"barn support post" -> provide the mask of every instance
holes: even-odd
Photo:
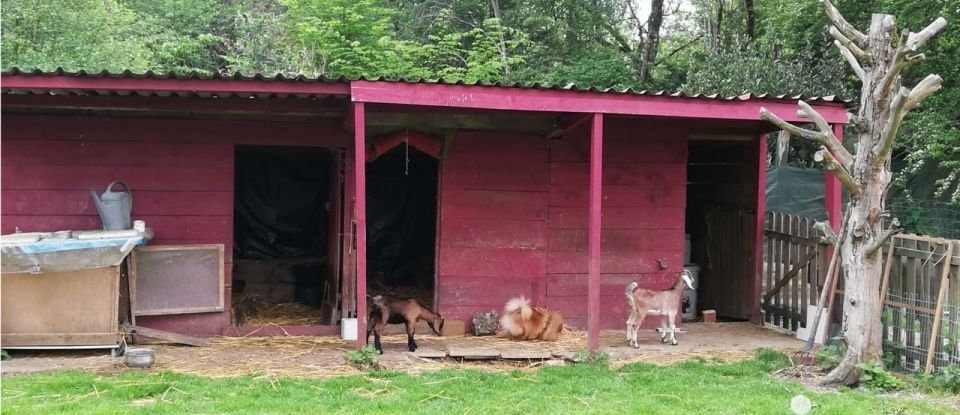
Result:
[[[602,188],[602,159],[603,137],[603,115],[599,113],[594,113],[592,119],[590,154],[588,244],[588,313],[589,351],[596,351],[599,345],[600,305],[599,301],[600,287],[601,257],[601,210]]]
[[[759,135],[759,141],[757,153],[757,177],[755,219],[754,258],[755,274],[753,288],[753,302],[750,319],[753,324],[764,324],[761,315],[761,306],[763,271],[763,246],[765,222],[765,200],[766,180],[767,158],[767,142],[765,134]]]
[[[365,112],[364,103],[358,102],[353,104],[354,130],[354,188],[356,216],[356,309],[358,321],[358,334],[357,343],[361,346],[366,345],[366,327],[367,323],[366,300],[367,285],[366,270],[366,225],[365,164],[366,158],[365,135]]]

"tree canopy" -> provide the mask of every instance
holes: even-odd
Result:
[[[266,74],[439,79],[451,81],[574,84],[585,86],[675,90],[737,94],[747,91],[814,95],[833,94],[857,101],[856,78],[832,46],[822,9],[815,0],[69,0],[7,0],[2,7],[2,68],[88,70]],[[951,24],[927,46],[926,60],[905,73],[907,83],[916,83],[918,74],[938,73],[945,79],[942,89],[904,122],[895,158],[904,166],[897,182],[905,189],[912,175],[935,171],[938,182],[929,197],[960,204],[960,111],[955,103],[960,99],[960,7],[955,0],[836,0],[840,12],[860,28],[867,24],[870,12],[893,13],[904,27],[924,27],[932,16],[944,16]]]

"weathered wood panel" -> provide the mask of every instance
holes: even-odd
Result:
[[[645,252],[663,250],[683,250],[684,236],[682,231],[671,229],[666,230],[658,229],[651,230],[643,229],[604,229],[601,233],[601,246],[604,252],[614,252],[618,251],[633,252]],[[578,229],[555,229],[550,232],[549,246],[551,251],[587,251],[587,231]]]
[[[69,116],[8,114],[4,116],[4,131],[17,131],[7,138],[22,140],[69,140],[87,142],[105,141],[110,142],[157,142],[166,144],[193,143],[197,142],[210,144],[279,145],[333,147],[345,147],[350,144],[351,138],[341,127],[339,122],[327,124],[284,121],[279,122],[227,120],[121,117],[73,117]]]
[[[684,208],[686,193],[686,186],[659,183],[647,185],[604,185],[602,189],[602,197],[604,209],[608,207],[628,207],[651,206]],[[565,185],[554,185],[550,187],[550,206],[562,206],[581,207],[586,206],[588,194],[584,185]]]
[[[444,228],[440,235],[440,244],[444,247],[503,248],[536,249],[542,249],[546,247],[547,223],[543,221],[487,219],[469,219],[447,218],[443,224]]]
[[[476,311],[501,310],[508,298],[524,295],[536,302],[545,290],[546,247],[548,240],[548,206],[549,170],[546,140],[540,136],[485,132],[462,132],[457,134],[442,165],[438,265],[438,289],[439,309],[446,317],[470,321]]]
[[[231,216],[233,212],[233,191],[156,191],[135,189],[134,215],[180,216]],[[8,189],[2,191],[2,215],[85,215],[96,216],[97,212],[95,204],[88,190],[16,190]],[[95,192],[102,193],[104,184]]]
[[[473,248],[441,247],[441,255],[439,259],[439,274],[441,278],[449,275],[464,276],[480,276],[484,277],[507,276],[515,278],[543,278],[545,273],[544,251],[535,249],[505,248]]]
[[[548,194],[544,192],[488,191],[480,190],[469,190],[444,188],[441,203],[441,219],[446,220],[453,218],[474,219],[532,220],[545,220],[547,216]]]
[[[133,190],[178,191],[220,191],[233,192],[233,169],[220,166],[207,167],[157,166],[57,166],[53,168],[46,166],[16,166],[4,164],[2,168],[2,188],[22,190],[85,190],[94,189],[101,193],[107,184],[116,179],[124,180]],[[232,158],[232,151],[223,155]]]
[[[601,296],[623,296],[627,285],[634,281],[652,288],[659,288],[671,285],[671,279],[677,276],[672,273],[621,274],[601,274]],[[587,274],[548,274],[546,280],[546,295],[554,297],[571,296],[584,296],[587,291]]]
[[[4,158],[12,165],[75,165],[100,166],[108,159],[111,165],[120,166],[231,166],[231,158],[224,158],[225,151],[232,152],[232,144],[192,143],[182,143],[172,146],[164,142],[112,141],[80,141],[60,140],[54,141],[42,140],[27,140],[12,139],[3,141]]]
[[[678,163],[648,162],[621,162],[617,163],[604,163],[602,178],[602,184],[607,185],[646,186],[660,184],[667,184],[683,186],[685,177],[683,164],[678,170]],[[561,163],[555,162],[550,165],[550,185],[570,185],[585,186],[589,184],[588,163]]]
[[[24,274],[3,274],[2,279],[2,302],[2,339],[4,347],[49,345],[64,346],[103,345],[119,341],[118,322],[119,267],[108,267],[66,272],[42,273],[38,275]]]
[[[646,206],[642,207],[631,207],[603,206],[601,227],[605,229],[684,229],[684,211],[675,207]],[[587,229],[587,207],[564,207],[552,206],[549,210],[549,223],[550,229]]]
[[[534,305],[541,299],[543,290],[543,279],[525,279],[506,277],[494,277],[490,278],[478,277],[447,276],[439,280],[438,292],[445,306],[477,306],[477,312],[485,308],[502,309],[504,305],[509,299],[522,294],[528,297]]]
[[[669,269],[678,269],[683,261],[683,251],[665,251],[632,252],[616,251],[604,251],[601,260],[601,273],[653,273],[662,271],[657,259],[665,260]],[[547,272],[564,274],[575,273],[587,273],[587,257],[586,252],[576,252],[550,251],[547,257]]]

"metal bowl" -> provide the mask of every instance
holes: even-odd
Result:
[[[140,348],[133,349],[127,349],[124,354],[124,360],[126,365],[130,367],[145,368],[152,366],[155,361],[155,353],[152,349]]]

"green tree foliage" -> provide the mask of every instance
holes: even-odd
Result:
[[[122,3],[112,0],[80,0],[60,2],[24,0],[9,0],[2,3],[2,56],[4,68],[17,67],[51,70],[61,67],[68,70],[102,70],[121,71],[127,69],[134,71],[143,71],[156,68],[154,54],[145,38],[140,35],[145,25],[132,10]]]

